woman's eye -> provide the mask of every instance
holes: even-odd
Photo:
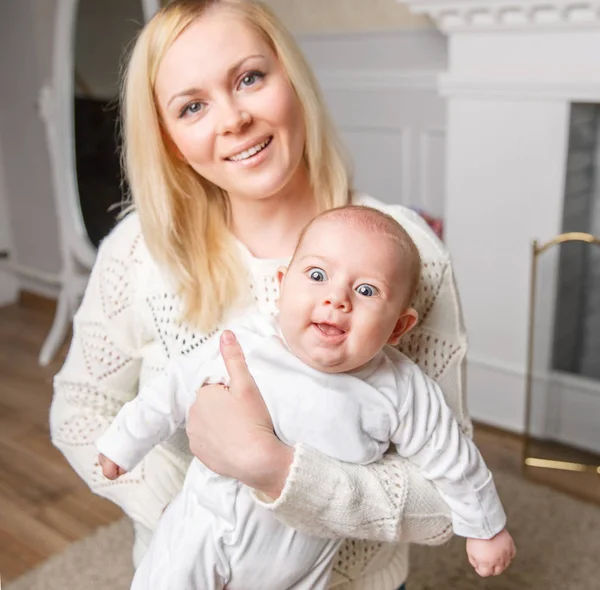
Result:
[[[374,287],[370,285],[366,284],[361,284],[363,285],[359,285],[356,289],[356,292],[360,295],[366,297],[372,297],[376,295],[378,290]]]
[[[264,77],[263,73],[256,71],[246,74],[242,79],[240,85],[247,87],[252,86]]]
[[[322,282],[326,280],[327,276],[324,270],[318,268],[314,268],[309,270],[308,274],[310,279],[315,282]]]
[[[182,109],[181,116],[183,117],[187,115],[191,115],[199,113],[203,108],[203,103],[198,101],[193,102],[189,103]]]

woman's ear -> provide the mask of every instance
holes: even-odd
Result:
[[[392,333],[386,344],[397,345],[402,335],[414,328],[418,321],[418,312],[412,308],[408,308],[401,314],[396,323]]]

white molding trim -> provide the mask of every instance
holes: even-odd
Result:
[[[594,0],[456,0],[397,0],[409,6],[412,12],[427,15],[435,21],[439,29],[447,33],[460,32],[480,32],[494,30],[520,30],[527,29],[546,30],[567,29],[571,30],[582,29],[600,29],[600,0]]]
[[[600,382],[579,376],[554,371],[547,373],[537,371],[533,373],[534,410],[532,414],[532,431],[536,435],[600,453],[600,440],[597,435],[600,412]],[[467,369],[469,401],[469,410],[473,419],[488,424],[519,433],[524,432],[524,401],[526,372],[523,366],[477,356],[469,355]]]
[[[0,268],[0,307],[14,303],[17,299],[20,286],[16,278],[12,274],[7,272]]]
[[[356,69],[317,69],[315,73],[322,87],[328,89],[352,90],[391,89],[414,90],[436,90],[438,86],[438,79],[440,72],[436,70],[414,70],[410,71],[397,69],[364,70]]]
[[[0,272],[6,272],[20,278],[24,278],[35,282],[50,285],[59,286],[62,282],[62,276],[58,273],[53,273],[42,271],[33,267],[13,262],[0,262]]]
[[[600,382],[597,380],[573,374],[557,371],[551,372],[551,378],[552,382],[559,384],[561,387],[566,388],[570,387],[586,393],[588,395],[600,398]],[[599,414],[598,419],[600,424],[600,416]]]
[[[401,192],[400,199],[402,204],[406,205],[410,204],[413,170],[414,155],[411,149],[411,143],[412,135],[411,130],[405,127],[400,131],[402,148],[400,156],[400,165],[402,174],[401,181]]]
[[[438,93],[438,80],[441,70],[433,67],[386,67],[389,60],[371,46],[363,58],[371,58],[372,68],[361,67],[351,68],[352,59],[339,67],[318,67],[315,72],[339,131],[349,135],[347,145],[355,166],[355,181],[360,188],[386,201],[430,209],[421,200],[421,178],[420,169],[427,165],[421,163],[420,137],[424,133],[444,137],[445,103]],[[381,137],[390,146],[382,161],[362,148],[358,134],[364,136],[367,143],[375,142]],[[435,187],[430,183],[429,205],[437,211],[443,211],[443,178]],[[331,45],[326,44],[326,38],[321,38],[324,52],[334,54],[338,49],[338,36],[331,36]],[[438,178],[445,172],[436,169],[430,173]],[[350,56],[358,52],[356,46],[349,50]],[[365,105],[369,105],[369,110],[365,113]],[[359,49],[365,49],[358,43]]]
[[[350,42],[363,41],[377,41],[395,39],[399,37],[407,38],[425,38],[429,37],[435,39],[439,37],[439,33],[433,28],[419,28],[417,29],[383,29],[361,30],[325,31],[321,31],[300,33],[296,35],[296,39],[301,43],[311,43],[324,41],[328,43],[332,41],[337,42],[352,41]],[[399,3],[409,3],[402,0],[398,0]]]
[[[353,133],[372,133],[389,136],[399,136],[403,134],[403,132],[408,131],[405,125],[395,122],[390,122],[390,124],[339,124],[339,130],[341,131]]]
[[[506,99],[546,101],[600,102],[600,84],[572,84],[568,82],[531,82],[516,80],[487,80],[479,78],[462,78],[455,75],[448,75],[442,74],[439,78],[439,90],[442,96],[463,97],[472,97],[494,99]]]
[[[400,122],[390,121],[390,123],[377,125],[371,124],[340,124],[338,129],[343,134],[349,133],[355,135],[363,135],[370,138],[374,136],[383,136],[387,138],[396,138],[401,146],[399,152],[397,160],[397,166],[400,171],[400,181],[399,192],[395,194],[398,204],[410,205],[411,189],[413,178],[413,162],[418,154],[414,154],[411,149],[413,141],[413,131],[404,124]],[[366,190],[369,187],[362,187]]]
[[[42,297],[46,299],[58,301],[60,297],[60,286],[28,279],[29,278],[22,277],[19,281],[19,292],[25,291]]]
[[[419,160],[418,169],[419,186],[418,184],[419,199],[424,209],[439,216],[440,212],[434,210],[434,205],[431,201],[431,179],[432,175],[429,167],[431,160],[431,143],[433,139],[439,139],[446,140],[447,133],[445,129],[441,128],[427,128],[422,130],[418,138]]]

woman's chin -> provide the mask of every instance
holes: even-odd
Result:
[[[247,201],[266,201],[281,194],[286,189],[286,184],[275,179],[268,178],[266,179],[250,179],[244,186],[234,187],[227,191],[231,199],[237,199]]]

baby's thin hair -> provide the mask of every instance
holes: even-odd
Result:
[[[318,215],[305,226],[300,235],[296,248],[298,250],[309,228],[317,221],[327,219],[336,220],[345,223],[354,223],[360,228],[374,234],[388,237],[394,239],[398,244],[400,253],[404,257],[406,265],[407,290],[406,301],[410,303],[420,282],[421,272],[421,256],[415,243],[405,228],[390,215],[372,207],[360,205],[346,205],[324,211]]]

